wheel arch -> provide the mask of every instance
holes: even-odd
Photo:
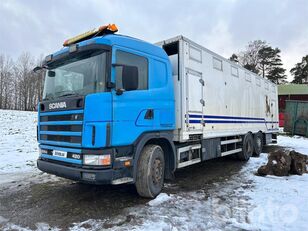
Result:
[[[145,145],[152,144],[160,145],[164,152],[165,164],[165,178],[168,179],[172,179],[176,166],[175,147],[172,140],[173,138],[173,133],[171,132],[157,132],[155,133],[146,133],[141,136],[137,141],[135,145],[134,160],[134,167],[133,174],[134,180],[136,179],[138,160],[141,154],[142,150]]]

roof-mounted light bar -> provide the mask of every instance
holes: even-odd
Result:
[[[108,24],[95,29],[93,29],[89,31],[76,36],[67,40],[63,43],[63,46],[69,46],[78,42],[83,41],[90,38],[103,35],[116,33],[118,30],[117,26],[114,24]]]

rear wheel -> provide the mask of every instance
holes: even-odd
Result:
[[[150,144],[145,146],[142,151],[138,161],[136,183],[135,183],[138,194],[143,197],[149,198],[153,198],[157,196],[161,191],[163,187],[164,179],[164,167],[165,169],[164,153],[162,149],[159,145],[154,145]]]
[[[241,151],[238,155],[238,159],[245,161],[248,161],[251,156],[252,156],[254,148],[253,141],[253,137],[251,133],[247,133],[244,137],[243,140],[242,153]]]
[[[259,157],[262,151],[263,147],[263,137],[262,132],[259,132],[255,134],[254,137],[254,149],[253,156]]]

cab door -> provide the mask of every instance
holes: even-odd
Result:
[[[112,68],[112,80],[115,84],[115,88],[112,90],[113,118],[113,124],[111,136],[111,141],[113,146],[119,146],[132,144],[139,135],[147,129],[147,127],[153,127],[155,122],[153,115],[154,105],[153,98],[149,89],[149,61],[147,57],[141,53],[132,50],[127,48],[119,47],[113,47]],[[139,117],[143,119],[148,117],[149,118],[144,120],[144,124],[138,124],[138,119]]]

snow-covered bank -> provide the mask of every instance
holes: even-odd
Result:
[[[246,191],[245,195],[249,196],[251,198],[251,202],[254,208],[249,214],[249,221],[250,225],[245,228],[249,227],[253,229],[270,230],[305,230],[307,226],[308,209],[307,205],[308,197],[308,173],[301,176],[294,175],[286,177],[267,176],[263,177],[256,176],[252,174],[259,166],[267,162],[267,156],[263,153],[260,159],[252,159],[249,166],[250,172],[249,177],[254,183],[254,188]]]
[[[294,175],[286,177],[267,176],[262,177],[251,174],[259,167],[267,162],[267,154],[262,154],[260,158],[252,158],[244,170],[250,174],[246,174],[248,178],[254,182],[254,188],[250,190],[247,190],[245,194],[251,198],[251,201],[254,208],[249,214],[249,225],[245,227],[251,229],[270,230],[306,230],[308,223],[307,219],[308,215],[308,209],[307,205],[308,197],[308,173],[301,176]],[[284,147],[293,149],[304,154],[308,155],[308,139],[297,136],[293,137],[283,136],[278,136],[278,145]]]
[[[13,179],[20,174],[22,175],[25,172],[31,172],[35,171],[35,161],[38,156],[38,147],[36,139],[36,128],[37,116],[35,112],[14,111],[6,110],[0,110],[0,182]]]
[[[278,135],[278,145],[286,148],[293,149],[300,153],[308,155],[308,138],[306,138],[299,136],[292,136],[294,137],[284,136],[280,135],[279,137]]]

